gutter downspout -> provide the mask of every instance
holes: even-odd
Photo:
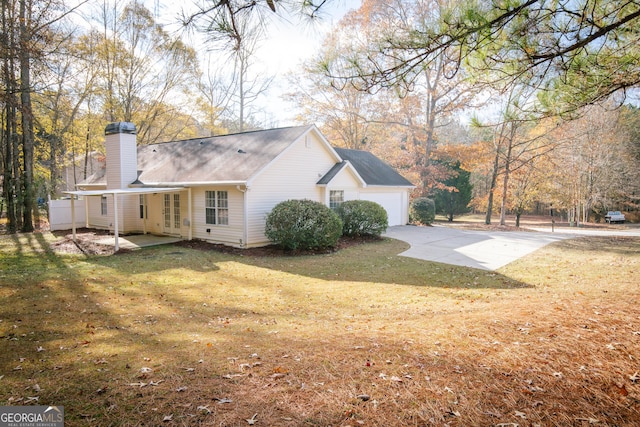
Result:
[[[247,198],[247,194],[246,194],[249,188],[245,183],[244,190],[243,190],[240,185],[235,186],[237,190],[243,193],[243,240],[241,243],[241,247],[246,247],[248,243],[248,213]]]

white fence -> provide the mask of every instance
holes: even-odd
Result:
[[[73,228],[72,220],[71,199],[53,200],[49,199],[49,221],[51,231],[62,230],[69,230]],[[86,226],[86,219],[85,202],[84,198],[79,200],[74,200],[75,218],[76,227],[80,228]]]

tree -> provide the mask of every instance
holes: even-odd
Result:
[[[341,20],[335,31],[328,35],[323,42],[321,50],[316,56],[302,66],[302,71],[288,76],[292,91],[286,95],[292,101],[296,103],[299,109],[298,117],[301,122],[317,122],[328,139],[341,146],[352,149],[360,149],[366,144],[374,143],[375,132],[371,132],[371,128],[375,126],[374,122],[383,114],[376,114],[376,97],[371,94],[348,87],[343,88],[335,87],[318,66],[332,56],[339,55],[343,50],[351,48],[350,36],[355,34],[359,28],[352,25],[351,19]],[[388,103],[386,109],[384,113],[388,115]]]
[[[234,70],[233,74],[236,80],[235,101],[238,111],[237,116],[238,132],[244,132],[246,123],[251,116],[250,109],[258,97],[265,93],[273,80],[273,77],[269,77],[259,74],[255,75],[252,73],[254,62],[259,45],[261,34],[255,28],[251,28],[247,22],[240,24],[243,32],[232,54],[234,62]]]
[[[75,156],[76,139],[80,136],[73,133],[74,126],[80,125],[77,121],[82,109],[86,104],[86,114],[91,115],[91,97],[95,90],[96,81],[99,75],[100,66],[93,53],[92,39],[84,34],[76,38],[72,35],[60,35],[57,41],[60,46],[56,51],[48,55],[46,72],[41,72],[41,77],[46,83],[48,89],[34,95],[34,123],[36,131],[36,142],[42,147],[40,156],[35,159],[40,163],[48,165],[49,175],[47,193],[53,197],[57,196],[61,179],[60,170],[65,164],[65,159],[70,145]],[[87,128],[86,135],[91,132]]]
[[[95,40],[92,44],[97,51],[92,54],[102,66],[102,72],[95,88],[96,101],[101,103],[106,121],[130,121],[136,123],[140,143],[151,143],[178,137],[182,131],[170,125],[173,120],[180,120],[184,110],[188,109],[191,89],[195,86],[198,69],[196,51],[176,36],[172,36],[157,23],[152,13],[139,0],[133,0],[123,6],[120,1],[115,0],[111,3],[105,0],[97,16],[100,31],[96,30],[89,36]]]
[[[472,186],[470,182],[470,177],[471,173],[461,168],[461,161],[443,160],[442,163],[451,170],[450,177],[443,182],[446,188],[435,190],[434,200],[436,207],[436,211],[446,215],[449,222],[453,221],[455,215],[459,215],[469,211],[469,204],[472,198]]]
[[[234,81],[227,82],[224,77],[224,67],[218,63],[219,61],[210,54],[206,58],[204,70],[199,77],[197,85],[197,92],[199,95],[196,100],[199,123],[208,131],[208,135],[212,136],[226,133],[227,129],[223,126],[222,122],[231,102],[233,91]]]
[[[474,91],[466,84],[464,72],[453,76],[454,67],[445,58],[439,57],[405,78],[412,81],[405,87],[396,86],[380,90],[360,86],[328,77],[326,71],[330,66],[344,67],[340,72],[348,73],[352,64],[340,58],[349,58],[354,52],[363,57],[376,56],[379,39],[387,39],[411,32],[415,23],[420,22],[425,26],[433,24],[440,12],[441,3],[433,1],[366,0],[359,9],[347,14],[327,39],[323,53],[315,58],[312,68],[314,85],[297,97],[311,110],[315,108],[316,114],[321,115],[321,120],[337,134],[346,146],[357,148],[365,141],[380,140],[379,145],[385,144],[385,152],[392,152],[409,163],[415,181],[419,183],[417,193],[428,195],[446,174],[440,164],[431,162],[437,147],[439,129],[450,122],[454,114],[462,108],[470,105]],[[384,138],[375,137],[378,132],[384,133]],[[387,141],[397,145],[394,150]]]
[[[559,206],[568,210],[570,223],[577,225],[589,221],[592,214],[602,217],[607,210],[622,209],[631,195],[638,190],[638,159],[634,160],[629,149],[627,129],[621,124],[625,121],[621,118],[623,110],[607,108],[603,106],[592,106],[582,110],[580,118],[563,124],[557,131],[566,141],[553,155],[554,168],[548,168],[550,180],[558,184],[552,193]]]
[[[514,171],[509,182],[509,200],[508,207],[516,216],[516,221],[515,226],[520,228],[520,222],[522,214],[534,207],[536,202],[543,201],[545,194],[545,183],[547,178],[544,172],[545,164],[548,164],[549,159],[541,157],[529,162],[523,164],[522,167]]]
[[[58,25],[73,9],[66,8],[64,4],[55,0],[47,1],[21,0],[12,1],[6,0],[1,3],[2,23],[2,55],[3,69],[2,100],[4,104],[3,117],[5,125],[2,133],[3,161],[3,194],[7,203],[8,230],[13,233],[19,228],[26,232],[34,230],[35,198],[34,161],[35,152],[34,117],[32,93],[36,91],[36,83],[31,79],[35,67],[42,67],[47,56],[52,33],[56,31]]]
[[[637,86],[640,82],[640,33],[635,31],[640,15],[640,2],[636,0],[584,0],[572,1],[522,0],[514,1],[492,0],[483,2],[469,1],[449,2],[438,13],[437,20],[425,26],[423,21],[413,22],[413,31],[398,32],[381,37],[376,50],[366,55],[356,52],[352,55],[341,57],[327,66],[326,73],[337,80],[348,82],[362,89],[393,86],[411,87],[414,76],[427,66],[439,60],[444,60],[458,70],[465,66],[477,76],[487,77],[489,82],[501,86],[514,82],[544,91],[546,113],[563,113],[606,98],[614,92]]]

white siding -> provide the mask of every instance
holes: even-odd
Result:
[[[106,157],[107,155],[106,167],[107,189],[122,189],[126,187],[137,179],[137,156],[136,135],[120,133],[122,134],[114,134],[106,135],[105,139]]]
[[[193,238],[232,246],[241,247],[245,245],[243,229],[244,225],[244,216],[243,193],[234,186],[221,186],[219,187],[197,187],[192,189],[193,209]],[[228,191],[229,225],[220,225],[206,224],[205,191]],[[184,205],[186,209],[187,202],[185,198]]]
[[[333,190],[344,191],[344,201],[359,199],[360,181],[349,168],[343,168],[331,181],[327,187],[324,201],[327,206],[329,205],[330,192]]]
[[[258,246],[270,243],[264,234],[266,217],[273,207],[282,201],[293,199],[308,199],[324,203],[324,191],[316,184],[335,164],[337,160],[324,142],[311,131],[291,146],[265,170],[251,180],[247,194],[248,224],[248,237],[247,246]]]
[[[325,204],[329,203],[330,190],[344,190],[344,201],[353,200],[364,200],[373,201],[381,205],[387,211],[389,226],[408,224],[409,190],[403,188],[391,187],[370,187],[362,188],[360,182],[348,168],[346,168],[333,178],[327,187],[325,194]]]
[[[107,201],[107,215],[102,215],[101,206],[101,196],[89,196],[85,198],[88,208],[89,217],[88,224],[91,227],[101,229],[115,230],[115,215],[114,196],[111,194],[106,195]],[[124,195],[118,196],[118,222],[119,234],[143,232],[138,222],[138,196]]]
[[[93,228],[102,229],[111,229],[110,225],[113,217],[113,204],[110,196],[107,196],[108,209],[106,216],[101,215],[101,196],[87,196],[85,200],[88,207],[88,226]]]
[[[131,233],[142,232],[142,229],[138,225],[138,218],[139,214],[138,207],[138,195],[120,195],[118,200],[119,220],[118,218],[119,230],[120,233]]]

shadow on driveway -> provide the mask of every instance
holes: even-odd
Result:
[[[410,249],[399,255],[424,260],[488,270],[495,270],[537,250],[551,243],[576,236],[563,233],[482,231],[463,230],[441,226],[424,227],[408,225],[410,226],[395,226],[388,229],[384,236],[407,242],[411,245]]]

